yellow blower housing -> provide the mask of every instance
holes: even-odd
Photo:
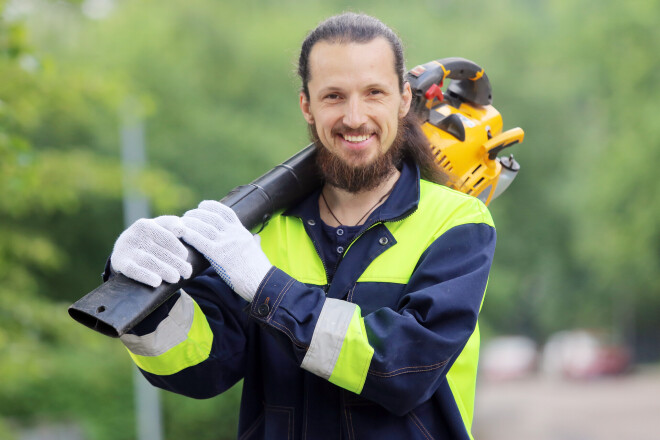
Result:
[[[524,133],[521,128],[514,128],[503,132],[503,123],[501,115],[492,105],[492,95],[489,80],[483,69],[471,61],[461,58],[446,58],[420,65],[409,71],[407,77],[413,92],[413,108],[422,121],[422,129],[428,138],[437,163],[450,177],[449,186],[479,198],[487,205],[498,196],[510,185],[521,167],[512,156],[499,158],[498,153],[507,147],[523,141]],[[443,81],[448,78],[452,80],[445,92],[442,91]]]

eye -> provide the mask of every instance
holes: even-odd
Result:
[[[324,96],[325,101],[326,100],[333,101],[339,100],[341,96],[336,93],[330,93]]]
[[[384,94],[383,90],[379,89],[371,89],[369,93],[370,96],[374,96],[378,97],[379,96],[384,95]]]

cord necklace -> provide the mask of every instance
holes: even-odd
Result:
[[[365,213],[355,224],[354,226],[359,225],[367,216],[369,214],[380,204],[393,192],[394,184],[391,189],[385,194],[368,210]],[[339,220],[330,207],[326,199],[323,191],[321,191],[321,197],[330,214],[337,223],[341,226],[346,226]]]

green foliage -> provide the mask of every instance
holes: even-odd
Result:
[[[659,184],[654,177],[660,138],[655,120],[660,92],[652,85],[657,83],[659,62],[653,54],[653,41],[659,34],[653,23],[660,15],[659,6],[646,3],[624,8],[612,3],[582,2],[578,5],[555,1],[546,5],[541,14],[549,24],[535,40],[538,44],[521,57],[529,63],[527,69],[511,81],[533,81],[536,85],[518,87],[520,104],[505,113],[505,120],[518,120],[528,135],[517,156],[523,167],[520,178],[506,195],[492,206],[497,219],[501,219],[499,255],[506,254],[507,261],[499,260],[494,272],[490,300],[504,300],[511,305],[498,304],[499,316],[493,317],[514,332],[519,318],[532,324],[531,333],[541,337],[558,328],[573,326],[603,327],[630,339],[636,332],[642,339],[659,331],[646,311],[660,308],[658,280],[654,273],[660,262],[657,245],[658,227],[649,198]],[[621,325],[623,309],[637,309],[637,329]],[[572,12],[576,10],[591,10],[588,19]],[[499,283],[496,278],[505,274],[508,283]],[[539,102],[526,103],[531,96]],[[516,234],[501,236],[510,231]]]
[[[37,423],[71,420],[80,425],[90,438],[104,439],[133,438],[130,362],[119,345],[89,332],[66,316],[67,303],[53,300],[79,294],[92,283],[81,284],[76,268],[90,256],[85,249],[93,241],[71,248],[71,237],[90,230],[89,224],[102,223],[102,219],[94,218],[95,206],[117,205],[121,196],[121,171],[117,159],[109,157],[103,147],[116,139],[116,117],[116,104],[124,88],[112,78],[100,78],[96,72],[76,72],[75,68],[62,67],[46,55],[38,52],[29,41],[27,27],[21,20],[7,21],[0,20],[0,176],[0,305],[0,414],[0,438],[13,438],[21,428]],[[179,209],[191,201],[191,192],[163,170],[152,169],[139,178],[142,190],[153,198],[155,209],[170,210]],[[96,260],[94,273],[100,272],[105,257]],[[109,247],[106,243],[100,253],[107,255]],[[58,284],[66,289],[57,289],[59,278],[68,281]]]
[[[11,11],[0,19],[0,363],[0,438],[16,437],[21,427],[43,422],[72,421],[91,439],[134,438],[131,364],[119,344],[88,331],[68,318],[65,307],[95,286],[113,242],[124,226],[121,211],[122,180],[119,159],[120,130],[124,101],[136,98],[143,112],[150,168],[137,179],[140,189],[151,198],[153,214],[179,214],[205,198],[221,198],[231,187],[246,183],[307,144],[306,128],[297,108],[299,85],[294,73],[299,41],[323,18],[346,9],[375,14],[396,29],[405,41],[409,67],[441,57],[462,56],[484,66],[494,88],[494,105],[503,114],[505,128],[523,127],[526,141],[512,150],[523,167],[514,185],[491,206],[498,229],[498,248],[481,321],[487,333],[524,332],[542,341],[551,332],[570,327],[603,327],[635,343],[658,346],[660,239],[655,172],[660,159],[660,126],[656,123],[660,89],[660,62],[656,54],[660,8],[657,2],[538,1],[506,0],[499,2],[414,0],[409,2],[328,0],[307,2],[252,0],[237,3],[221,0],[114,2],[106,17],[88,9],[90,2],[0,2],[0,11]],[[163,397],[167,438],[234,438],[240,385],[219,398],[197,401],[169,394]]]

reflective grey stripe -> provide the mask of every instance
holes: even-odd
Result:
[[[181,290],[179,298],[170,311],[167,317],[161,321],[154,332],[141,336],[126,334],[119,338],[129,350],[136,355],[147,356],[157,356],[162,354],[182,342],[185,341],[192,325],[194,313],[194,304],[191,297]]]
[[[328,298],[325,302],[316,325],[309,348],[301,365],[302,368],[327,380],[331,375],[340,353],[342,345],[350,323],[356,308],[356,304],[336,299]]]

